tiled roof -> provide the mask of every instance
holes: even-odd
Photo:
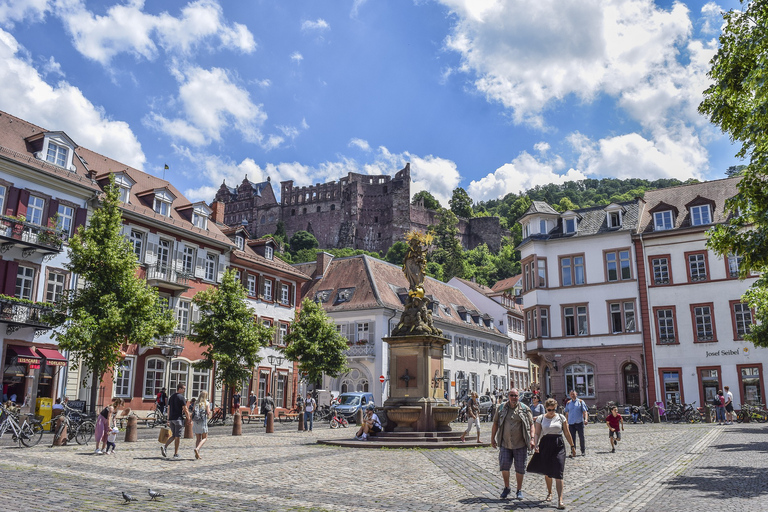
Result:
[[[498,281],[491,287],[494,292],[501,292],[513,288],[520,280],[523,274],[520,274]]]
[[[311,280],[311,276],[305,273],[291,265],[276,257],[270,260],[258,254],[246,244],[244,250],[236,249],[232,252],[233,263],[237,263],[237,258],[244,261],[256,263],[262,266],[268,267],[280,272],[291,275],[300,281],[307,281]]]
[[[737,194],[740,177],[735,177],[648,191],[644,195],[645,204],[639,224],[638,231],[642,233],[654,232],[652,210],[661,203],[677,209],[678,213],[675,220],[675,229],[691,227],[690,213],[686,205],[699,198],[703,200],[710,200],[715,204],[712,213],[712,223],[724,223],[728,217],[725,211],[725,201]]]
[[[544,201],[532,201],[532,204],[522,217],[534,214],[540,214],[561,215],[557,211],[546,202]]]
[[[327,312],[350,311],[384,307],[403,312],[403,304],[398,293],[406,295],[409,284],[401,267],[366,255],[360,255],[342,258],[333,258],[322,279],[315,280],[307,290],[305,296],[313,299],[319,294],[328,294],[322,306]],[[429,277],[424,282],[425,294],[440,303],[440,311],[432,316],[441,328],[447,324],[500,335],[497,330],[486,328],[462,321],[455,306],[466,311],[483,313],[459,289]],[[341,291],[348,293],[348,300],[338,300]],[[451,311],[450,315],[446,314],[444,307]]]
[[[625,208],[622,217],[622,225],[616,228],[608,227],[606,211],[606,205],[582,209],[574,210],[580,217],[578,221],[576,233],[570,234],[563,234],[563,222],[561,220],[555,229],[551,231],[548,235],[542,236],[537,235],[536,238],[540,239],[553,238],[575,238],[611,232],[634,232],[637,226],[639,211],[639,201],[634,201],[615,203]]]
[[[491,288],[481,284],[457,277],[456,279],[479,293],[487,296],[492,294],[495,292]]]

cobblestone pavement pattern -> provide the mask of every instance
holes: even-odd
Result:
[[[6,437],[0,443],[0,475],[5,497],[25,511],[69,510],[114,511],[122,502],[120,491],[126,491],[140,500],[125,505],[126,510],[178,511],[235,510],[316,512],[329,511],[448,511],[553,509],[558,501],[544,502],[545,486],[540,475],[527,475],[523,486],[524,500],[498,500],[501,487],[496,451],[490,448],[434,450],[360,450],[317,445],[317,438],[353,437],[353,428],[334,430],[319,424],[313,433],[297,432],[295,424],[279,425],[274,434],[265,434],[263,428],[245,424],[243,437],[231,437],[231,427],[213,427],[201,460],[194,460],[192,439],[181,440],[181,461],[161,458],[156,429],[139,428],[139,443],[118,442],[116,455],[92,455],[93,447],[48,447],[49,433],[36,448],[17,448]],[[587,426],[587,456],[567,460],[565,479],[567,510],[664,511],[768,511],[768,425],[723,425],[628,425],[615,453],[611,453],[605,426]],[[148,487],[164,492],[165,498],[149,503]],[[484,424],[483,438],[489,437],[490,424]]]

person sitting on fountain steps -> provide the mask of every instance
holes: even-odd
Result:
[[[382,428],[380,420],[376,414],[374,405],[370,403],[366,410],[362,425],[356,434],[355,439],[363,441],[367,440],[369,435],[381,432]]]

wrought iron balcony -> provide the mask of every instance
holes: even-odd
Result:
[[[50,325],[43,320],[45,315],[52,313],[52,306],[45,304],[39,304],[31,303],[17,299],[4,296],[0,298],[0,323],[7,323],[6,333],[10,334],[23,327],[32,327],[36,329],[35,336],[38,336],[46,331],[50,330]]]
[[[189,282],[192,277],[190,273],[178,271],[169,266],[152,266],[147,269],[146,280],[152,286],[160,286],[164,288],[178,290],[186,290],[190,288]]]
[[[37,252],[44,254],[54,254],[61,251],[66,234],[62,231],[27,222],[22,218],[0,215],[0,252],[5,252],[12,247],[18,245],[24,247],[23,256],[28,257]]]
[[[358,342],[358,344],[350,345],[345,352],[346,357],[371,357],[375,356],[375,347],[373,343],[368,342],[362,343]]]
[[[186,332],[176,331],[171,334],[160,338],[157,341],[156,346],[164,350],[175,351],[178,355],[183,349],[187,336]]]

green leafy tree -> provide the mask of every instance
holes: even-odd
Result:
[[[456,216],[467,218],[472,218],[472,200],[464,189],[459,187],[453,190],[451,199],[449,201],[450,209]]]
[[[422,199],[426,208],[434,210],[438,210],[442,208],[438,200],[429,192],[424,190],[418,192],[413,196],[412,200],[412,204],[415,205]]]
[[[408,244],[402,241],[397,241],[389,248],[384,258],[385,261],[398,265],[402,265],[405,255],[408,249]]]
[[[287,235],[284,222],[280,219],[277,223],[275,232],[274,233],[274,237],[279,240],[282,245],[287,239]]]
[[[464,278],[467,274],[467,269],[464,252],[459,239],[458,222],[458,218],[451,210],[445,209],[440,209],[438,216],[438,224],[430,226],[429,231],[435,236],[434,241],[436,248],[428,257],[429,260],[440,264],[442,267],[443,280],[447,282],[454,276]]]
[[[146,282],[138,277],[136,256],[127,240],[121,234],[122,218],[117,188],[114,184],[114,178],[110,174],[110,183],[106,188],[101,205],[95,210],[88,226],[80,229],[69,241],[69,261],[64,266],[71,272],[77,274],[84,284],[79,288],[67,292],[63,295],[51,320],[59,346],[70,353],[73,369],[81,365],[90,372],[92,379],[90,410],[94,413],[102,375],[108,371],[113,371],[122,358],[121,347],[125,344],[136,344],[142,346],[154,346],[156,338],[170,334],[176,322],[155,289],[147,286]]]
[[[765,85],[768,56],[768,0],[745,1],[741,0],[742,10],[724,13],[725,26],[720,37],[720,47],[711,61],[711,68],[708,74],[713,83],[705,92],[699,111],[707,116],[736,142],[742,145],[735,156],[748,161],[746,168],[740,170],[743,177],[739,183],[737,195],[725,203],[729,210],[738,213],[726,223],[711,230],[708,245],[720,255],[737,254],[743,258],[739,269],[741,278],[755,272],[762,273],[741,299],[754,309],[757,323],[745,337],[757,346],[768,347],[768,237],[768,186],[768,119],[765,114],[768,109],[768,89]]]
[[[298,363],[298,370],[311,383],[319,382],[324,374],[334,378],[348,370],[345,352],[348,347],[347,339],[339,334],[333,321],[326,315],[320,304],[306,298],[302,301],[300,313],[298,311],[285,340],[287,345],[283,350],[286,357],[290,360]]]
[[[289,241],[291,253],[295,254],[303,249],[316,249],[319,245],[317,239],[309,232],[302,230],[295,233],[294,234]]]
[[[215,368],[215,379],[229,389],[246,379],[251,377],[253,369],[262,359],[259,355],[259,350],[267,345],[274,335],[274,328],[265,326],[256,320],[253,312],[246,304],[246,292],[240,281],[236,279],[235,270],[226,270],[219,288],[212,287],[195,294],[193,301],[201,311],[201,319],[192,325],[192,330],[195,334],[189,335],[192,341],[204,347],[203,359],[194,365],[198,368],[209,370]]]

